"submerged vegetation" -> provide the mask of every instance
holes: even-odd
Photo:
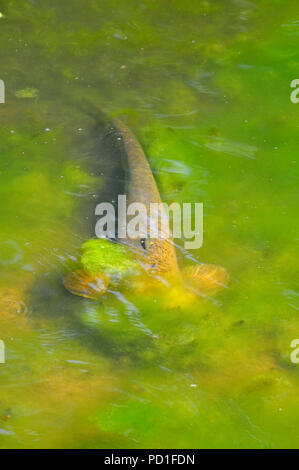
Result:
[[[105,239],[91,239],[82,244],[82,252],[81,262],[84,269],[91,274],[96,274],[101,271],[105,274],[123,276],[133,271],[135,273],[139,266],[133,258],[131,253],[123,246],[119,244],[113,243]]]
[[[11,0],[0,2],[1,74],[6,86],[6,104],[0,104],[0,337],[5,342],[6,364],[0,364],[0,448],[28,447],[168,448],[225,447],[298,447],[298,406],[299,366],[290,361],[290,342],[299,335],[297,271],[298,196],[297,163],[299,105],[290,103],[290,83],[298,73],[298,24],[294,4],[278,0],[237,0],[173,2],[105,0],[23,1],[21,7]],[[186,292],[150,288],[141,293],[128,286],[103,295],[99,301],[74,297],[63,288],[63,278],[69,269],[80,264],[92,274],[101,268],[122,280],[137,268],[135,262],[121,246],[102,240],[93,240],[95,202],[111,197],[112,188],[117,192],[122,178],[111,173],[117,164],[104,148],[96,120],[87,113],[88,104],[106,109],[109,115],[126,114],[149,159],[164,202],[204,202],[204,247],[188,252],[179,244],[177,251],[181,267],[188,266],[193,260],[225,266],[230,275],[231,285],[214,297],[199,297],[186,304]],[[101,244],[103,256],[97,255]]]

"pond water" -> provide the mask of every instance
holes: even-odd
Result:
[[[298,5],[296,1],[268,0],[159,1],[87,0],[31,0],[20,2],[0,1],[0,77],[5,83],[5,103],[0,105],[0,338],[5,344],[6,362],[0,366],[0,448],[249,448],[299,447],[298,408],[299,364],[291,362],[291,342],[299,337],[298,262],[298,106],[290,101],[290,82],[298,76]],[[78,258],[81,244],[92,235],[95,202],[107,198],[111,188],[118,192],[117,162],[103,147],[97,128],[97,105],[111,115],[126,114],[148,157],[164,202],[203,202],[204,211],[204,240],[201,249],[185,251],[178,241],[179,265],[188,266],[192,260],[224,266],[230,277],[229,286],[211,297],[199,297],[187,305],[153,289],[141,296],[132,288],[114,295],[107,293],[99,301],[73,296],[64,289],[62,280],[69,266]]]

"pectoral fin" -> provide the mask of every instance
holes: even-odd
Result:
[[[183,278],[187,286],[194,290],[196,290],[206,295],[211,295],[215,293],[219,290],[226,287],[228,283],[229,276],[225,268],[216,265],[206,264],[198,264],[194,266],[186,267],[182,272]]]
[[[96,275],[92,275],[83,269],[69,273],[64,279],[63,282],[67,290],[73,294],[87,298],[97,299],[98,298],[105,293],[106,290],[109,283],[109,279],[107,277],[100,273]]]

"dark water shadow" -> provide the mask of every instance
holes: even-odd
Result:
[[[122,312],[122,305],[116,303],[109,293],[100,300],[90,300],[75,296],[66,291],[62,282],[62,277],[54,273],[38,281],[29,292],[29,300],[31,307],[31,320],[34,328],[39,328],[39,323],[44,324],[45,318],[51,329],[63,329],[65,335],[71,337],[83,347],[91,351],[96,355],[100,354],[116,362],[124,362],[136,366],[147,364],[142,354],[147,350],[155,351],[157,346],[153,336],[145,333],[130,323],[125,331],[122,324],[109,328],[109,322],[105,322],[103,329],[98,325],[94,328],[81,320],[80,316],[87,314],[91,309],[95,310],[100,318],[105,316],[105,310],[113,305],[114,311]]]

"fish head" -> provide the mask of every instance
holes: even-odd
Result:
[[[166,277],[175,273],[178,271],[177,261],[172,240],[166,238],[142,237],[137,239],[135,244],[136,248],[136,252],[139,260],[149,274]]]

